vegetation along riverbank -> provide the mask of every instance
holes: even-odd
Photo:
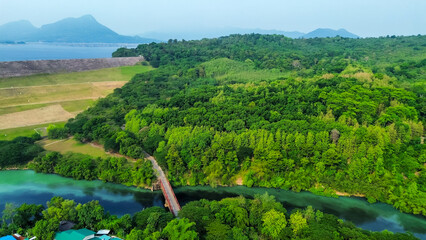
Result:
[[[199,185],[234,185],[238,182],[248,187],[256,186],[290,190],[298,192],[304,190],[323,195],[345,194],[363,196],[370,202],[379,201],[390,204],[404,212],[426,216],[426,147],[422,142],[425,121],[426,36],[353,39],[341,38],[291,39],[278,35],[248,34],[193,41],[171,41],[138,46],[134,49],[119,48],[113,56],[143,56],[154,69],[137,74],[130,81],[73,118],[64,125],[50,128],[50,138],[66,138],[72,135],[78,141],[87,143],[96,142],[103,145],[105,150],[136,159],[143,159],[144,151],[154,155],[174,186]],[[322,236],[336,232],[342,237],[378,239],[382,237],[391,238],[397,236],[386,233],[360,233],[345,222],[329,219],[324,226],[312,209],[296,210],[290,214],[271,200],[265,206],[260,196],[258,200],[236,199],[225,199],[219,202],[200,201],[186,205],[179,214],[182,218],[169,221],[161,231],[155,227],[132,231],[129,235],[138,238],[167,236],[165,228],[185,229],[188,239],[208,239],[229,238],[255,239],[260,236],[270,239]],[[32,161],[29,166],[39,172],[56,173],[77,179],[98,179],[130,185],[145,186],[152,183],[153,176],[149,161],[141,160],[131,164],[124,158],[96,158],[74,153],[47,153],[34,144],[36,136],[1,142],[5,149],[26,149],[10,163]],[[184,214],[187,205],[192,206],[193,217]]]

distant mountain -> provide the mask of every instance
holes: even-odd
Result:
[[[272,34],[283,35],[290,38],[298,38],[305,34],[297,31],[289,31],[271,30],[260,29],[256,28],[258,29],[235,29],[235,33],[242,34],[256,33],[259,34]]]
[[[143,43],[158,42],[158,40],[145,38],[120,35],[96,21],[94,17],[90,15],[86,15],[79,18],[67,18],[51,24],[44,25],[40,28],[36,28],[27,21],[21,21],[7,24],[0,26],[0,40],[7,41],[46,42],[86,43],[92,43],[96,42],[101,43]]]
[[[22,41],[22,39],[26,39],[32,35],[32,34],[36,33],[38,29],[34,26],[28,21],[24,20],[20,20],[22,21],[11,22],[0,26],[0,41]]]
[[[317,38],[334,37],[338,36],[348,38],[358,38],[360,37],[356,35],[352,33],[351,33],[344,29],[335,30],[326,28],[319,28],[302,36],[300,37],[303,38]]]
[[[339,36],[349,38],[358,38],[360,37],[343,29],[336,30],[325,28],[320,28],[306,34],[301,32],[295,31],[290,32],[286,31],[273,30],[255,29],[233,28],[224,28],[220,29],[205,29],[189,31],[177,32],[148,32],[139,35],[143,37],[158,39],[164,41],[171,39],[175,39],[182,40],[180,39],[191,40],[199,40],[205,38],[215,38],[223,36],[227,36],[233,34],[248,34],[252,33],[265,34],[274,34],[283,35],[287,37],[294,38],[315,38],[334,37]]]
[[[191,40],[199,40],[205,38],[215,38],[223,36],[227,36],[233,34],[248,34],[252,33],[267,34],[277,34],[286,36],[292,38],[298,38],[305,34],[297,31],[290,32],[274,30],[254,29],[232,28],[222,28],[220,29],[204,29],[191,31],[173,32],[148,32],[138,35],[144,37],[158,39],[164,41],[171,39],[175,39],[182,40],[180,39]]]

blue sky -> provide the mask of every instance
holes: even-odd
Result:
[[[407,35],[426,34],[426,0],[303,0],[189,0],[153,0],[149,1],[141,0],[0,0],[0,25],[8,22],[25,19],[31,21],[36,27],[68,17],[79,17],[86,14],[91,14],[101,23],[121,34],[133,35],[151,31],[163,32],[172,31],[181,31],[185,32],[210,29],[231,28],[254,28],[308,32],[318,28],[331,28],[335,29],[344,28],[362,37],[393,35]]]

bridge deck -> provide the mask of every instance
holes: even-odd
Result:
[[[155,173],[160,181],[162,191],[168,206],[173,215],[177,216],[179,211],[181,208],[173,190],[168,180],[160,166],[158,164],[154,157],[145,152],[144,154],[146,159],[150,160],[152,162]]]

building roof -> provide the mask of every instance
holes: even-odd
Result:
[[[110,232],[110,230],[106,229],[101,229],[103,230],[99,230],[96,234],[97,235],[108,235]]]
[[[69,230],[58,233],[56,233],[55,238],[55,240],[82,240],[88,236],[93,235],[94,237],[95,232],[92,231],[84,228],[83,229],[75,230]],[[97,238],[92,238],[95,239]]]
[[[98,236],[99,239],[104,240],[108,240],[112,239],[112,238],[106,235],[101,235],[103,236]]]
[[[12,235],[16,240],[25,240],[25,237],[24,237],[19,234],[16,233]]]
[[[95,232],[87,229],[83,228],[84,229],[74,230],[73,229],[57,233],[56,234],[54,239],[57,240],[121,240],[120,238],[112,237],[105,235],[99,236],[95,236]],[[15,240],[14,238],[10,240]],[[0,240],[4,240],[2,239],[0,239]],[[9,239],[5,239],[8,240],[9,240]]]
[[[9,235],[8,236],[0,237],[0,240],[16,240],[13,236]]]

